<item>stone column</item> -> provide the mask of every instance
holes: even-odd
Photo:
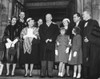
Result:
[[[77,13],[78,11],[81,15],[83,11],[83,0],[77,0],[76,5],[77,3]]]
[[[93,18],[97,20],[99,23],[100,25],[100,0],[92,0],[92,14]]]
[[[1,8],[0,12],[1,10],[0,14],[1,12],[0,21],[0,41],[1,41],[4,31],[4,30],[8,23],[8,18],[11,18],[12,8],[12,0],[0,0]]]
[[[8,19],[11,19],[12,15],[12,0],[9,0],[9,6],[8,15]]]

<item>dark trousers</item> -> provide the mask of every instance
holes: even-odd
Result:
[[[41,76],[47,76],[45,75],[52,76],[53,74],[53,61],[48,61],[44,60],[42,61],[41,62]]]
[[[90,48],[90,43],[83,43],[83,77],[86,78],[89,76],[89,63],[87,59],[88,58],[89,60]]]
[[[99,72],[98,73],[99,69],[100,66],[99,65],[100,60],[99,62],[100,58],[100,50],[99,46],[96,45],[91,43],[92,44],[88,43],[87,44],[85,43],[84,42],[83,49],[83,68],[84,78],[87,79],[97,79]],[[87,59],[88,56],[88,61]]]
[[[99,46],[95,44],[91,44],[91,53],[89,63],[90,61],[89,72],[89,78],[87,79],[97,79],[99,75],[99,74],[100,70],[99,72],[100,63],[99,65],[100,61],[100,46]]]

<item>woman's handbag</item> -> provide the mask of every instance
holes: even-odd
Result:
[[[13,55],[17,54],[16,53],[16,49],[14,47],[10,47],[8,53],[8,54]]]

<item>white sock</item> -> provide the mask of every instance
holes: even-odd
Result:
[[[79,74],[78,72],[77,78],[80,78],[81,76],[80,72]]]
[[[58,76],[60,76],[60,74],[62,73],[58,72]]]
[[[73,77],[76,77],[76,73],[74,73]]]
[[[61,72],[60,76],[63,77],[63,73]]]

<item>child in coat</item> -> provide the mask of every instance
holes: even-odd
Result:
[[[81,77],[81,71],[82,57],[82,46],[81,48],[82,44],[80,32],[80,28],[79,27],[75,27],[72,31],[72,32],[74,35],[72,43],[72,46],[69,57],[69,64],[74,65],[74,72],[73,77],[76,78],[74,77],[79,78]],[[77,71],[78,69],[78,73],[77,75]]]
[[[69,54],[68,55],[69,51],[69,46],[70,48],[69,42],[70,40],[68,35],[65,35],[66,31],[63,26],[60,30],[60,35],[58,35],[56,42],[56,48],[55,53],[57,57],[58,55],[58,59],[56,61],[60,62],[59,63],[59,69],[58,76],[63,77],[65,73],[65,63],[67,63],[68,62]]]

